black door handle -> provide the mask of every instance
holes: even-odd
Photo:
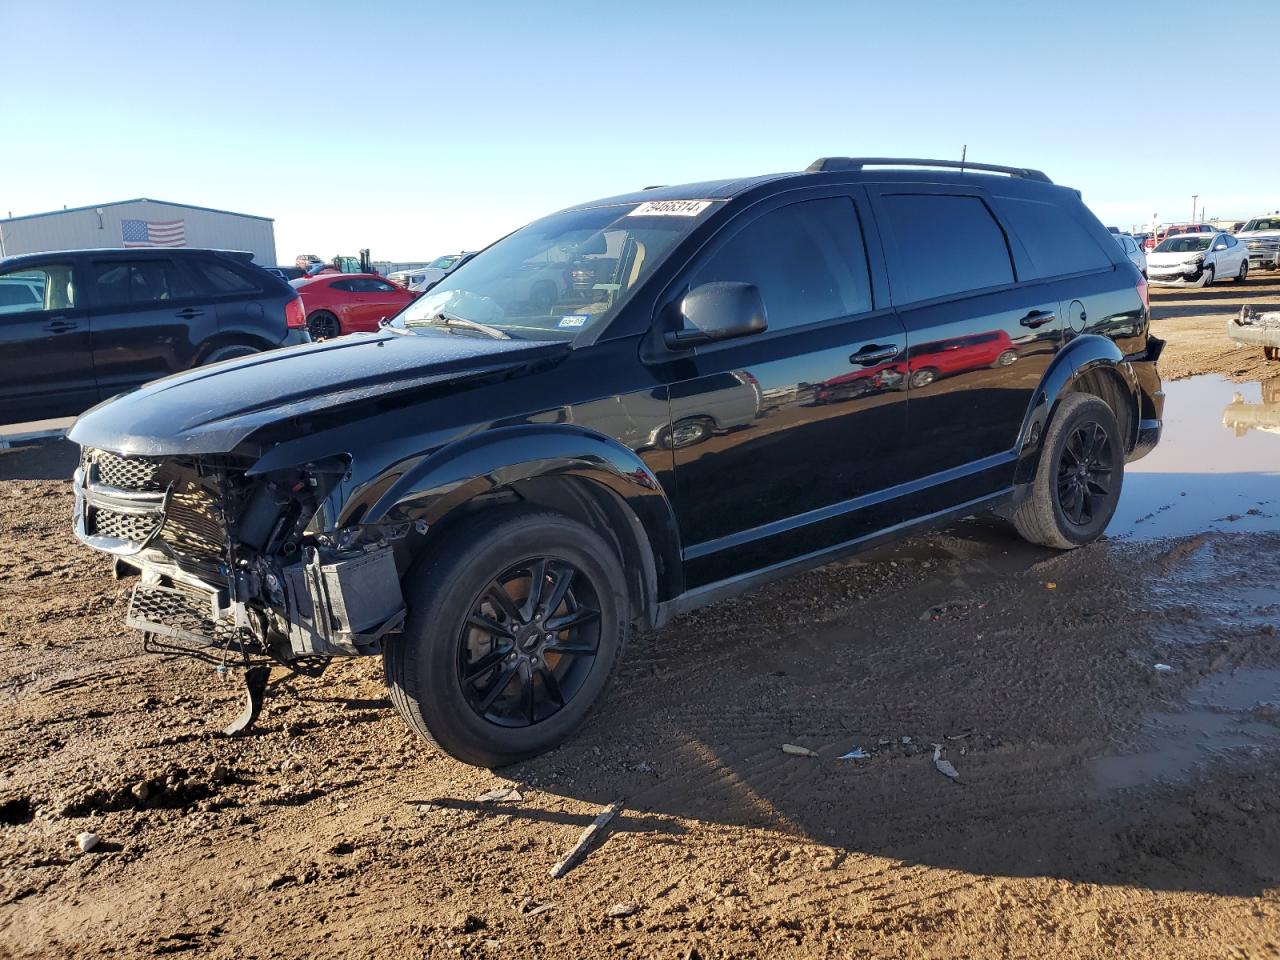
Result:
[[[182,310],[177,312],[177,316],[184,319],[191,319],[204,315],[204,311],[191,308],[185,308]]]
[[[871,344],[863,347],[849,357],[849,363],[854,364],[869,366],[892,359],[901,352],[901,346],[894,344],[883,345]]]
[[[1020,320],[1020,324],[1025,327],[1032,328],[1037,328],[1053,321],[1056,319],[1056,313],[1048,311],[1032,311],[1025,316]]]
[[[45,325],[44,329],[49,332],[60,333],[78,329],[79,324],[75,322],[59,319],[55,319]]]

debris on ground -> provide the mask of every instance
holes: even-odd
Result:
[[[639,911],[640,905],[634,902],[619,902],[610,906],[607,911],[607,916],[611,918],[622,918],[630,916]]]
[[[527,896],[518,906],[518,912],[525,916],[530,917],[536,916],[548,912],[554,908],[555,904],[551,902],[539,902]]]
[[[959,780],[959,773],[951,762],[942,758],[943,745],[937,744],[933,744],[934,749],[933,760],[935,767],[944,775],[953,780]]]
[[[580,861],[594,841],[603,834],[610,823],[622,809],[624,800],[617,800],[604,809],[583,831],[575,844],[565,856],[552,867],[549,873],[554,880],[562,877]]]
[[[1173,668],[1171,665],[1163,663],[1154,663],[1154,669],[1158,672],[1173,672]]]
[[[86,831],[80,833],[77,837],[77,845],[82,852],[87,853],[91,851],[98,846],[100,839],[99,835],[93,832]]]
[[[863,747],[859,746],[837,758],[843,760],[854,759],[870,759],[870,755]]]
[[[1050,581],[1045,583],[1045,588],[1049,590],[1057,590],[1057,582]]]
[[[793,756],[814,757],[819,755],[815,752],[805,747],[787,743],[780,745],[783,752]]]
[[[477,797],[475,802],[484,803],[495,803],[503,801],[519,802],[523,799],[522,794],[515,788],[508,787],[491,790]]]

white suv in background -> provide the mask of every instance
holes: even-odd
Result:
[[[1238,281],[1246,280],[1249,268],[1249,259],[1247,246],[1228,233],[1181,233],[1166,238],[1147,255],[1148,280],[1153,285],[1205,287],[1220,279],[1229,278]]]
[[[1250,219],[1236,234],[1237,239],[1248,248],[1248,257],[1252,269],[1280,270],[1280,213]]]

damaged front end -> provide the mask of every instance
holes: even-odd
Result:
[[[84,448],[75,477],[74,531],[82,543],[116,557],[117,569],[130,568],[141,574],[130,599],[126,624],[143,632],[149,649],[190,655],[226,666],[267,658],[301,672],[318,673],[331,657],[380,654],[383,637],[401,627],[405,616],[393,543],[409,534],[409,524],[360,527],[331,533],[324,528],[324,500],[349,470],[345,458],[335,458],[254,476],[251,459],[226,455],[150,457],[124,456],[102,449]]]

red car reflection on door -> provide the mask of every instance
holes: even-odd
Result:
[[[1002,329],[982,333],[917,344],[909,349],[910,387],[922,387],[940,378],[980,368],[1009,366],[1019,359],[1019,354],[1008,333]]]
[[[416,298],[417,294],[373,274],[321,274],[292,282],[302,299],[306,314],[308,331],[313,339],[318,340],[353,332],[377,330],[381,318],[393,316]]]

